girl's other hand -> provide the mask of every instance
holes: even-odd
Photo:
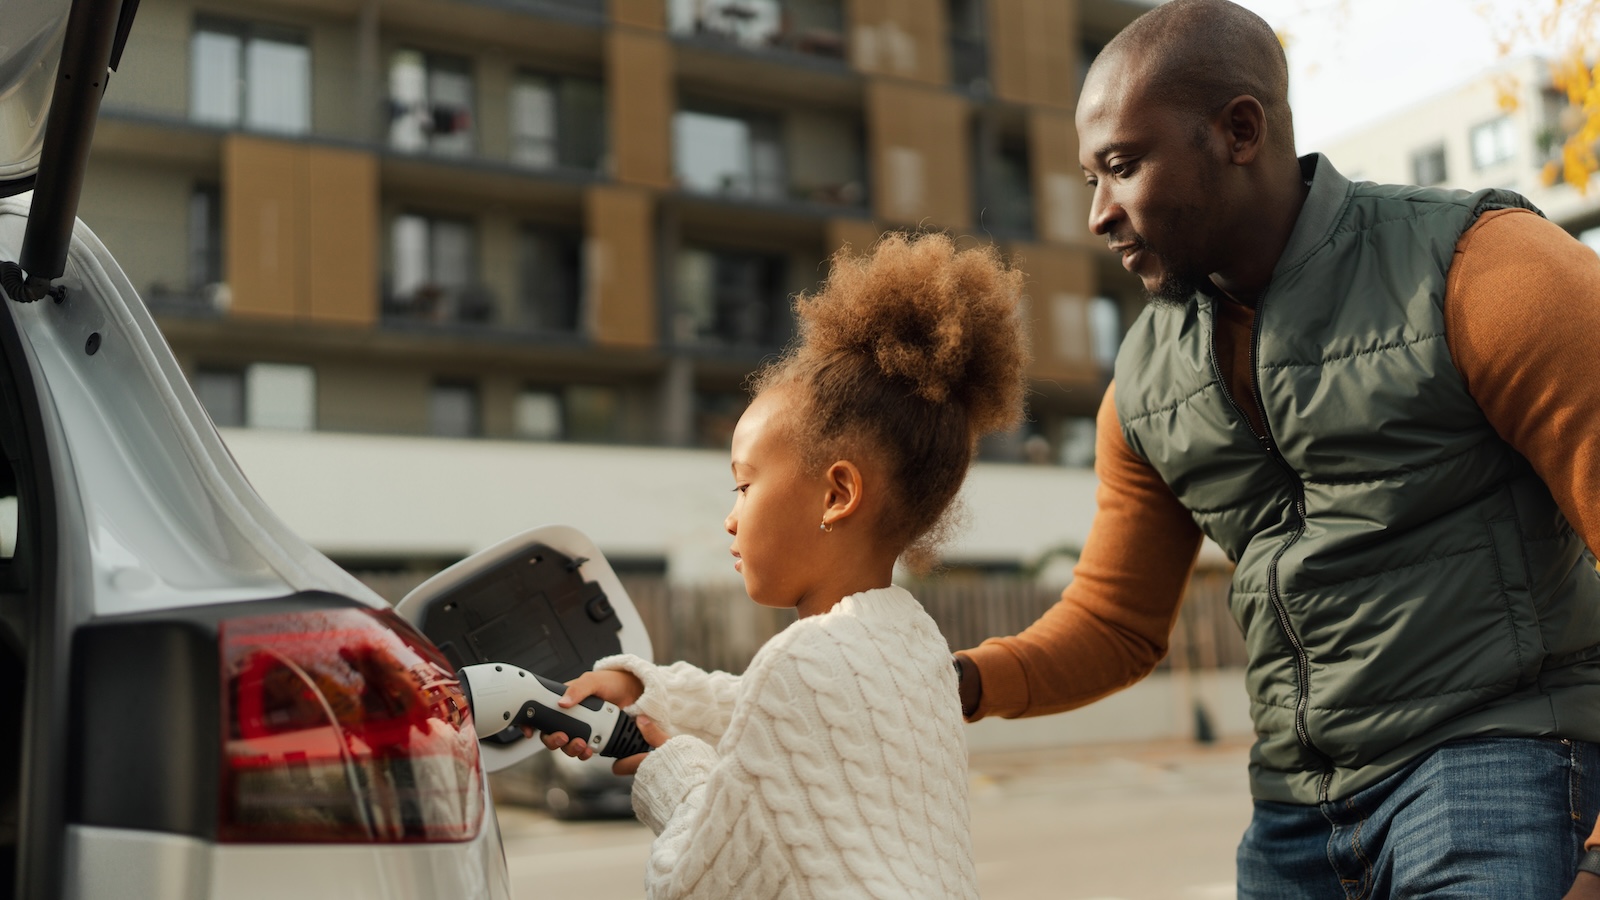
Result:
[[[652,748],[660,748],[670,737],[652,720],[646,716],[640,715],[635,721],[641,735]],[[613,764],[613,773],[619,775],[634,775],[648,754],[640,753],[619,760]]]
[[[631,673],[619,670],[589,671],[567,683],[567,690],[557,703],[563,709],[569,708],[591,696],[596,696],[619,707],[630,706],[638,700],[644,690],[642,682]],[[594,752],[583,739],[569,740],[565,733],[542,734],[541,739],[547,748],[564,752],[569,756],[585,760],[593,756]]]

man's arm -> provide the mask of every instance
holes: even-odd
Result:
[[[1459,240],[1445,295],[1446,337],[1450,352],[1470,392],[1497,433],[1526,458],[1547,485],[1560,509],[1591,550],[1600,550],[1600,352],[1600,256],[1542,217],[1519,209],[1484,214]],[[1583,883],[1600,895],[1600,878],[1585,876]],[[1600,847],[1599,824],[1586,845]]]
[[[1059,602],[1019,635],[987,640],[980,646],[956,654],[962,669],[962,705],[970,721],[989,715],[1012,717],[1047,714],[1082,706],[1146,677],[1165,654],[1182,595],[1200,546],[1201,532],[1159,475],[1126,444],[1114,409],[1114,385],[1105,395],[1097,419],[1096,470],[1100,483],[1097,493],[1097,512],[1071,582]]]

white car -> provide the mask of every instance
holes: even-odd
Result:
[[[21,0],[0,2],[0,447],[0,676],[9,696],[0,706],[0,900],[273,898],[361,900],[510,897],[506,868],[485,773],[531,752],[534,741],[480,747],[453,667],[483,657],[439,646],[283,525],[241,475],[127,277],[87,226],[73,218],[107,64],[115,61],[122,0],[73,0]],[[418,623],[450,602],[446,594],[484,564],[470,560],[405,607]],[[496,653],[543,653],[544,636],[515,631],[526,611],[496,630]],[[571,547],[575,578],[615,585],[597,552],[586,562]],[[617,587],[611,601],[638,632],[637,617]],[[579,662],[595,656],[576,640],[565,652]],[[620,625],[607,622],[614,653]]]

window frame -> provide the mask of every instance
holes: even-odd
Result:
[[[1468,133],[1468,148],[1474,171],[1484,171],[1515,161],[1517,154],[1517,135],[1515,123],[1510,114],[1502,114],[1473,126]],[[1486,158],[1480,154],[1480,135],[1486,135],[1491,143],[1495,154],[1492,158]]]
[[[189,86],[187,119],[197,123],[270,134],[305,135],[312,133],[314,124],[315,66],[309,30],[286,25],[225,17],[202,13],[193,17],[188,44],[188,64]],[[253,120],[251,96],[250,45],[257,41],[297,46],[305,50],[304,94],[303,103],[304,121],[292,127],[265,125]],[[235,89],[233,99],[233,115],[226,117],[209,117],[201,114],[197,94],[203,81],[198,68],[200,64],[196,46],[202,34],[224,35],[236,39],[238,44],[234,67]]]
[[[1442,140],[1417,148],[1411,152],[1411,173],[1413,181],[1417,186],[1427,187],[1445,184],[1449,178],[1449,160],[1446,144]],[[1438,161],[1437,177],[1431,180],[1423,180],[1423,161],[1436,156]]]

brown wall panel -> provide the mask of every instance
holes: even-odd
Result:
[[[1073,383],[1095,383],[1100,376],[1092,355],[1092,340],[1088,319],[1088,304],[1094,295],[1095,281],[1093,261],[1088,251],[1037,244],[1025,244],[1010,247],[1014,261],[1025,272],[1033,357],[1031,376]]]
[[[971,220],[970,116],[967,101],[951,91],[884,81],[870,82],[867,93],[868,132],[872,158],[874,216],[881,221],[952,228],[967,228]]]
[[[620,182],[662,188],[673,187],[671,151],[671,121],[675,105],[674,97],[672,51],[666,37],[625,29],[612,29],[607,36],[607,82],[610,134],[615,178]]]
[[[910,79],[932,84],[949,84],[949,67],[946,10],[942,0],[855,0],[847,4],[850,51],[853,65],[864,72]]]
[[[830,219],[826,226],[825,239],[826,243],[825,252],[830,255],[841,247],[848,245],[852,254],[861,255],[871,251],[884,231],[871,220],[853,219]]]
[[[990,37],[988,55],[992,81],[997,97],[1013,102],[1072,108],[1076,103],[1079,56],[1078,4],[1073,0],[988,0]]]
[[[666,24],[665,0],[609,0],[608,6],[611,19],[615,24],[660,31],[664,31]]]
[[[1077,134],[1072,116],[1066,112],[1036,108],[1029,113],[1029,149],[1032,166],[1037,234],[1047,241],[1063,243],[1089,241],[1091,237],[1087,225],[1090,197],[1079,162]]]
[[[305,311],[313,321],[334,324],[373,325],[378,317],[378,183],[376,159],[372,154],[305,146],[307,211],[306,222],[309,308]]]
[[[307,279],[306,255],[308,247],[302,223],[306,220],[305,155],[300,145],[234,134],[225,138],[223,152],[223,197],[226,259],[224,267],[232,295],[231,313],[238,316],[283,319],[294,318],[300,311]]]
[[[616,346],[649,347],[657,343],[657,268],[655,260],[654,198],[646,191],[621,187],[595,187],[585,197],[588,232],[586,311],[592,335],[598,343]]]

